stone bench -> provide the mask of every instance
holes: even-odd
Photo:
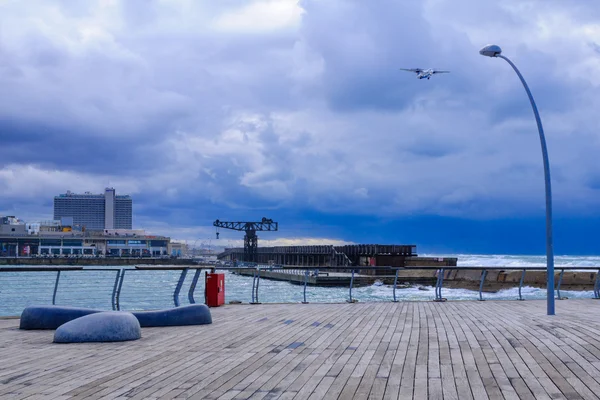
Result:
[[[20,322],[20,329],[28,330],[43,329],[56,329],[65,323],[87,315],[100,312],[100,310],[73,307],[57,306],[48,305],[50,306],[29,306],[24,309],[21,315]]]
[[[200,304],[194,304],[170,309],[150,311],[137,311],[132,313],[139,321],[141,327],[155,327],[196,325],[211,324],[212,320],[210,310],[206,305]],[[21,314],[20,329],[28,330],[39,329],[56,329],[68,322],[87,315],[102,312],[101,310],[83,308],[59,306],[47,305],[49,306],[30,306],[25,308]]]
[[[129,312],[113,311],[101,312],[86,315],[68,322],[60,326],[56,331],[54,337],[54,343],[74,343],[97,342],[110,342],[136,340],[141,338],[141,328],[139,322],[135,316]]]
[[[177,326],[212,324],[212,320],[209,308],[203,304],[193,304],[164,310],[131,312],[139,320],[141,327],[154,327]]]

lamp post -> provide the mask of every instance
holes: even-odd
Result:
[[[547,269],[547,315],[555,315],[554,286],[554,261],[552,231],[552,207],[551,184],[550,171],[547,148],[541,120],[533,97],[526,82],[520,72],[512,61],[501,54],[501,48],[496,45],[487,45],[478,52],[484,56],[501,58],[508,62],[517,74],[523,85],[531,103],[539,132],[543,161],[545,181],[546,219],[546,247]]]

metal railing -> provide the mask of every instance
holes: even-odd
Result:
[[[196,269],[192,267],[166,268],[94,268],[68,267],[13,267],[9,268],[0,268],[0,315],[12,315],[25,305],[33,304],[76,305],[85,307],[122,310],[124,302],[127,309],[157,309],[171,303],[175,306],[180,306],[180,296],[185,282],[189,287],[187,299],[190,304],[197,303],[194,295],[202,269],[197,269],[190,280],[186,278],[189,269]]]
[[[302,303],[308,303],[307,289],[311,276],[318,279],[319,274],[328,271],[332,268],[307,266],[260,265],[243,263],[232,266],[187,266],[135,268],[30,267],[0,268],[0,311],[4,304],[13,300],[15,304],[30,303],[81,305],[88,307],[102,307],[114,310],[129,309],[137,308],[146,309],[158,308],[170,303],[177,307],[181,304],[181,293],[187,288],[187,302],[194,305],[197,301],[195,297],[201,272],[218,270],[251,273],[252,283],[250,304],[260,304],[259,297],[261,273],[265,271],[297,275],[302,286]],[[387,275],[369,275],[373,279],[393,279],[391,301],[398,302],[397,294],[399,271],[435,270],[435,292],[434,301],[443,302],[447,300],[442,293],[444,281],[450,271],[481,271],[478,294],[478,300],[484,301],[483,288],[489,271],[521,271],[518,287],[518,300],[524,300],[522,290],[527,271],[545,271],[545,267],[462,267],[458,266],[440,267],[425,266],[413,267],[368,267],[335,267],[336,272],[341,270],[350,272],[347,301],[351,303],[357,301],[353,296],[356,274],[361,271],[388,271]],[[594,271],[596,274],[593,285],[593,299],[600,299],[600,267],[558,267],[559,276],[555,290],[559,301],[566,298],[560,293],[565,271]],[[33,277],[34,272],[39,274]]]
[[[323,267],[271,265],[258,265],[250,263],[240,263],[235,266],[217,267],[223,270],[253,270],[252,302],[258,305],[258,290],[260,279],[260,271],[280,271],[284,272],[291,271],[295,272],[304,270],[303,299],[302,303],[308,303],[306,296],[306,288],[308,284],[308,278],[311,270],[318,274],[319,270],[324,271],[329,269],[338,270],[351,270],[350,282],[347,302],[354,302],[352,293],[356,271],[373,270],[386,270],[394,272],[392,302],[398,302],[396,295],[399,271],[420,270],[436,270],[435,296],[434,301],[439,302],[447,301],[442,294],[445,272],[454,270],[465,271],[481,271],[478,295],[480,301],[484,301],[482,290],[489,270],[506,271],[522,270],[518,288],[519,295],[518,300],[524,300],[522,290],[525,277],[527,271],[546,271],[546,267],[523,267],[519,268],[496,266],[447,266],[443,267],[431,266],[399,267],[376,266],[370,267],[339,267],[329,268]],[[600,267],[579,267],[573,266],[555,268],[560,272],[558,282],[556,286],[557,299],[562,300],[567,298],[561,296],[561,287],[565,271],[583,271],[587,270],[596,271],[596,275],[593,287],[594,299],[600,299]],[[390,276],[373,276],[373,278],[385,278]]]

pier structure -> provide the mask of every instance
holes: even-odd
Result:
[[[596,399],[600,394],[600,354],[597,334],[600,330],[600,309],[595,299],[558,302],[556,316],[545,316],[545,301],[429,302],[314,304],[231,305],[211,309],[213,323],[209,325],[142,329],[142,339],[133,342],[60,345],[52,343],[54,331],[19,331],[19,319],[0,319],[0,398],[88,399],[93,398],[148,399],[171,398],[208,399],[254,398],[337,399]]]
[[[326,245],[290,246],[258,247],[256,254],[256,264],[266,264],[326,267],[346,266],[389,266],[402,267],[414,265],[447,266],[456,266],[457,258],[418,257],[416,245],[357,244],[340,246]],[[244,248],[228,248],[217,256],[220,261],[244,261]]]
[[[373,268],[379,266],[404,268],[414,266],[427,266],[443,268],[457,265],[457,258],[445,257],[418,257],[416,245],[400,245],[358,244],[341,246],[325,245],[258,247],[256,254],[256,264],[264,266],[256,273],[263,278],[286,281],[293,283],[307,283],[311,285],[324,286],[347,286],[351,281],[358,285],[371,285],[376,278],[394,279],[393,270]],[[232,262],[244,260],[245,252],[243,248],[229,248],[217,256],[219,260]],[[309,277],[305,277],[305,272],[300,270],[290,270],[268,271],[264,270],[265,265],[288,266],[314,266],[317,271]],[[234,272],[251,277],[255,273],[247,269],[240,269]],[[356,276],[349,271],[349,267],[357,267]],[[361,267],[369,267],[369,269],[358,269]],[[423,282],[430,282],[427,278]]]

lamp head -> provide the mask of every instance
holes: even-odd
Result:
[[[496,45],[487,45],[478,52],[482,55],[490,57],[496,57],[501,54],[502,51],[500,47]]]

